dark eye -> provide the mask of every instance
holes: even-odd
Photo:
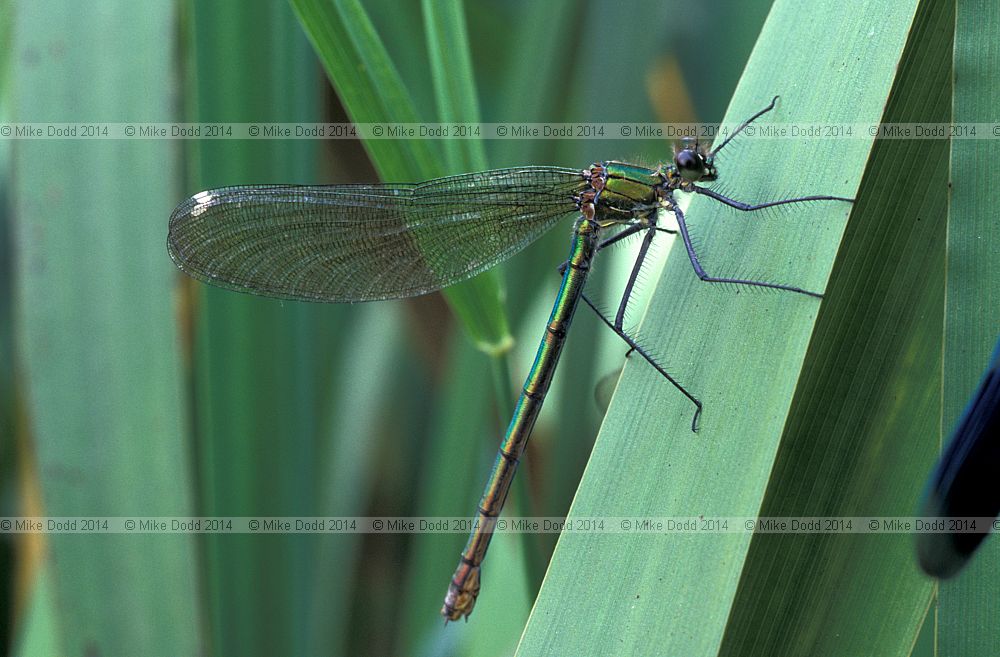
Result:
[[[697,180],[703,175],[705,168],[705,163],[703,157],[698,153],[691,149],[682,149],[675,154],[675,165],[682,177],[691,180]]]

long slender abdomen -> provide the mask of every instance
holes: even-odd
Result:
[[[596,249],[599,229],[591,211],[577,221],[567,267],[543,337],[539,345],[534,362],[525,381],[478,509],[476,523],[448,589],[442,611],[447,620],[456,620],[471,613],[479,591],[480,568],[491,540],[496,520],[501,512],[517,467],[548,390],[589,272],[591,260]]]

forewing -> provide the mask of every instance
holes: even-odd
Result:
[[[578,170],[542,167],[521,167],[454,176],[417,184],[303,186],[281,185],[227,187],[202,192],[177,206],[170,219],[168,249],[175,263],[188,274],[203,281],[231,289],[280,298],[315,301],[346,302],[408,297],[427,293],[470,278],[518,252],[576,207],[573,198],[586,184]]]

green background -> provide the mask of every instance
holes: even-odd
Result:
[[[241,140],[0,140],[0,516],[470,516],[557,287],[570,221],[492,273],[441,294],[402,302],[330,306],[272,301],[209,288],[180,276],[165,252],[166,225],[173,205],[203,188],[258,182],[337,183],[415,179],[524,163],[584,167],[595,160],[620,159],[652,165],[671,154],[668,141],[606,140],[377,141]],[[512,512],[551,516],[884,516],[913,514],[935,454],[981,374],[1000,325],[998,150],[995,140],[735,141],[720,160],[721,188],[748,202],[819,192],[858,197],[853,208],[816,205],[752,218],[696,198],[686,212],[710,272],[786,281],[826,291],[824,302],[698,283],[683,252],[663,239],[627,324],[707,406],[699,435],[686,430],[691,405],[638,359],[630,359],[603,417],[626,348],[584,310],[577,319],[511,500]],[[294,0],[290,5],[268,2],[2,3],[1,122],[579,121],[741,121],[780,93],[774,121],[999,121],[1000,13],[990,2],[717,2],[431,2]],[[100,535],[0,533],[0,650],[23,655],[549,655],[997,654],[997,545],[990,540],[965,574],[939,588],[916,571],[909,535],[564,535],[500,536],[486,561],[482,596],[469,622],[443,626],[437,611],[466,536],[457,534]],[[629,247],[601,256],[593,294],[611,308]]]

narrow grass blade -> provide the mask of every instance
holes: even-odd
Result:
[[[383,122],[414,123],[419,120],[412,100],[362,6],[355,0],[336,0],[332,2],[320,2],[316,0],[293,0],[292,4],[323,63],[349,115],[354,122]],[[444,291],[444,295],[467,331],[480,348],[488,353],[502,352],[509,348],[511,340],[501,301],[502,290],[498,273],[491,271]],[[431,140],[386,140],[369,140],[365,145],[381,179],[394,182],[416,182],[449,173],[443,164],[441,148],[434,148]],[[461,111],[464,106],[452,104],[454,111]],[[440,32],[452,38],[454,32]],[[438,73],[445,76],[451,72],[442,70]],[[457,103],[468,102],[465,97]],[[433,49],[442,44],[432,44]]]
[[[428,51],[437,107],[437,121],[444,123],[464,122],[477,124],[481,119],[474,80],[463,6],[458,0],[447,0],[436,2],[432,0],[423,0],[422,4]],[[445,154],[449,174],[483,170],[488,168],[483,142],[478,139],[463,139],[453,138],[440,142]]]

